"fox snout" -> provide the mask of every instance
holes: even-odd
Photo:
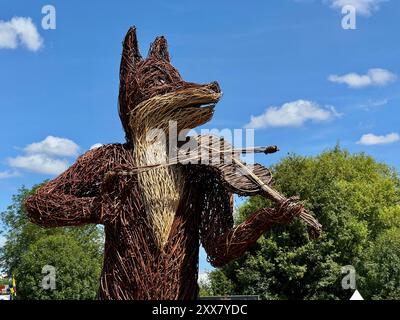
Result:
[[[161,95],[154,96],[138,104],[129,114],[129,126],[131,131],[134,136],[142,135],[153,129],[161,129],[167,132],[171,121],[175,122],[178,132],[188,129],[192,129],[210,121],[214,113],[215,104],[220,100],[222,94],[217,83],[212,83],[205,85],[197,85],[174,91]]]

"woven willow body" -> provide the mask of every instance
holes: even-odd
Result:
[[[199,242],[205,249],[211,264],[218,267],[238,258],[264,233],[275,223],[287,223],[303,212],[303,206],[292,199],[279,198],[276,207],[259,209],[238,225],[234,226],[232,214],[232,192],[245,196],[276,194],[270,192],[271,172],[257,163],[251,172],[239,160],[218,165],[188,164],[170,164],[167,149],[168,144],[165,139],[154,139],[153,129],[163,132],[167,140],[169,121],[176,121],[178,132],[185,128],[196,128],[213,118],[214,106],[222,96],[218,83],[201,85],[184,81],[177,70],[171,65],[166,40],[162,37],[157,38],[151,46],[148,57],[144,60],[139,51],[135,28],[130,28],[124,40],[120,71],[119,113],[126,136],[126,143],[105,145],[87,152],[78,158],[72,166],[58,177],[42,186],[26,199],[25,206],[30,219],[35,223],[44,227],[78,226],[91,223],[104,225],[105,239],[104,260],[98,297],[102,299],[195,299],[198,294],[197,276],[198,270]]]
[[[157,246],[162,250],[166,243],[171,230],[171,228],[179,203],[184,185],[184,180],[177,167],[165,166],[166,167],[155,168],[138,173],[138,183],[143,202],[151,228],[152,228]],[[148,143],[137,140],[137,145],[134,151],[134,155],[135,159],[139,165],[143,166],[164,163],[168,163],[168,157],[166,147],[162,142],[154,143]]]

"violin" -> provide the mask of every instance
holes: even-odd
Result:
[[[186,167],[190,167],[198,171],[205,170],[213,173],[230,193],[234,193],[243,196],[251,196],[260,195],[274,202],[276,208],[282,211],[282,215],[286,215],[290,213],[303,221],[307,224],[310,237],[314,239],[319,237],[322,231],[322,226],[318,221],[304,206],[300,201],[298,197],[286,197],[273,188],[273,179],[271,171],[266,167],[260,164],[248,164],[241,160],[241,154],[256,153],[261,153],[266,155],[275,153],[279,151],[278,147],[274,145],[272,146],[247,148],[235,148],[222,138],[211,135],[201,135],[197,136],[187,137],[183,143],[178,144],[173,157],[169,157],[168,162],[135,167],[130,172],[110,172],[107,174],[123,174],[128,175],[156,168],[170,166],[174,165]]]
[[[291,197],[287,198],[272,187],[273,179],[271,171],[261,164],[255,164],[249,165],[240,159],[240,154],[255,153],[261,153],[266,155],[278,152],[279,148],[275,145],[271,146],[239,149],[234,148],[222,138],[206,135],[194,137],[199,146],[197,150],[199,165],[214,171],[217,176],[219,176],[222,183],[230,192],[245,196],[250,196],[259,195],[273,201],[277,207],[285,214],[293,210],[298,211],[294,214],[307,224],[310,237],[314,239],[319,237],[322,231],[322,226],[318,221],[304,206],[300,201],[298,197]],[[209,162],[204,162],[204,154],[209,151]],[[184,156],[179,162],[184,162]],[[196,158],[193,154],[190,158]],[[219,158],[220,161],[212,161]]]

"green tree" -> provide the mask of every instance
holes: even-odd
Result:
[[[394,206],[394,207],[382,209],[381,216],[382,221],[386,227],[384,231],[376,237],[375,242],[367,249],[366,254],[365,264],[361,266],[363,269],[362,276],[359,280],[367,294],[374,299],[387,299],[400,300],[400,212],[400,206]]]
[[[22,187],[17,195],[13,196],[12,203],[5,212],[0,213],[0,218],[5,228],[4,235],[6,239],[5,245],[0,250],[0,266],[9,274],[14,273],[17,281],[17,299],[94,299],[97,293],[102,261],[103,239],[102,231],[99,226],[91,225],[74,228],[42,228],[30,222],[27,216],[23,205],[24,199],[39,186],[35,186],[32,190]],[[42,290],[41,285],[44,274],[42,274],[42,268],[47,265],[55,267],[56,271],[56,290]]]
[[[240,259],[214,272],[225,276],[211,277],[212,294],[220,292],[228,285],[231,294],[257,294],[266,299],[349,299],[353,291],[343,290],[341,283],[343,275],[341,271],[342,266],[351,265],[357,269],[357,287],[365,298],[384,299],[399,297],[400,277],[400,207],[400,181],[396,171],[364,154],[351,154],[339,147],[315,157],[305,157],[290,155],[282,160],[273,168],[276,188],[282,191],[288,196],[299,195],[302,199],[306,199],[305,205],[311,210],[322,224],[324,230],[321,238],[315,241],[309,240],[306,227],[301,221],[296,221],[290,225],[276,225],[269,231]],[[259,208],[272,205],[262,197],[252,197],[239,208],[238,222]]]

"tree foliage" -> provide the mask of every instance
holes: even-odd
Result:
[[[359,290],[366,299],[391,299],[400,297],[400,181],[396,171],[364,154],[351,154],[339,147],[315,157],[306,157],[291,155],[283,159],[273,168],[275,179],[275,186],[289,196],[299,195],[302,199],[306,199],[306,205],[315,215],[322,224],[324,229],[322,237],[316,241],[310,241],[305,225],[301,221],[296,221],[290,225],[276,225],[262,236],[255,246],[240,259],[212,273],[210,277],[211,283],[208,288],[211,294],[256,294],[265,299],[348,299],[354,291],[342,289],[342,267],[348,265],[354,266],[357,274],[356,283]],[[262,197],[254,197],[247,200],[239,209],[238,222],[259,208],[272,205]]]
[[[96,297],[101,269],[103,244],[102,233],[98,226],[92,225],[75,228],[55,228],[45,229],[33,224],[29,221],[23,206],[23,201],[36,187],[31,190],[22,187],[17,195],[13,196],[12,203],[0,216],[2,222],[5,227],[4,233],[6,240],[5,244],[0,250],[0,259],[1,267],[9,274],[14,273],[17,281],[17,298],[22,299],[92,299]],[[41,271],[45,265],[54,266],[56,273],[56,290],[43,290],[42,285],[42,278],[47,275]]]

